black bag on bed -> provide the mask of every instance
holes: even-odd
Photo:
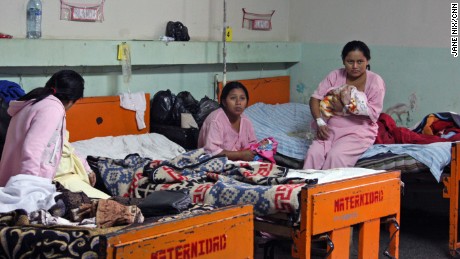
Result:
[[[179,126],[181,125],[181,114],[184,113],[196,114],[198,112],[199,108],[199,104],[189,91],[182,91],[177,94],[175,100],[174,104],[172,108],[171,117],[172,125]]]
[[[168,125],[172,124],[172,111],[175,101],[176,97],[169,89],[167,90],[158,91],[154,96],[151,101],[151,111],[150,116],[151,122],[151,126],[155,124],[161,124]]]
[[[200,129],[202,125],[207,116],[213,111],[219,108],[220,107],[218,102],[211,99],[206,96],[200,100],[199,105],[199,109],[193,116],[199,127]]]
[[[176,190],[165,190],[155,191],[149,194],[138,206],[145,217],[161,216],[166,215],[177,214],[188,208],[192,201],[190,195],[189,197],[188,191],[184,189],[185,190],[174,191]]]

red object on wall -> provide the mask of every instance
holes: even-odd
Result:
[[[13,38],[11,35],[0,33],[0,39],[9,39]]]

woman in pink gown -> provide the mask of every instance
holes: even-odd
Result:
[[[248,92],[244,85],[238,82],[229,82],[223,89],[220,98],[220,108],[214,111],[207,116],[200,131],[198,142],[198,147],[213,155],[226,155],[231,160],[253,161],[256,152],[249,150],[249,146],[257,142],[253,126],[248,117],[243,114],[249,99]]]
[[[326,169],[342,167],[352,167],[363,153],[373,144],[377,135],[378,127],[376,122],[382,110],[385,91],[385,84],[382,78],[377,74],[369,70],[370,51],[366,44],[360,41],[351,41],[346,44],[342,51],[342,59],[344,67],[333,71],[321,82],[311,98],[309,103],[312,115],[315,120],[313,125],[317,130],[317,134],[316,138],[311,145],[307,153],[304,164],[304,169]],[[321,117],[320,103],[330,91],[338,88],[344,85],[353,85],[363,97],[362,106],[359,113],[351,112],[345,104],[339,99],[331,101],[332,108],[335,115],[327,119]]]

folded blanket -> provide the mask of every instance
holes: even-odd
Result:
[[[312,118],[309,105],[298,103],[287,103],[274,105],[257,103],[248,107],[244,112],[250,119],[253,124],[257,139],[263,139],[269,137],[274,137],[278,142],[277,153],[293,158],[303,160],[314,136],[311,126]]]
[[[413,157],[427,166],[437,181],[440,182],[441,178],[441,174],[445,166],[449,165],[451,158],[451,142],[436,142],[438,143],[426,144],[422,145],[414,144],[398,144],[378,145],[374,145],[369,148],[360,158],[361,159],[369,157],[382,153],[390,152],[396,154],[407,154]]]

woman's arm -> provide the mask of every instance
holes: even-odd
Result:
[[[235,161],[239,160],[244,161],[253,161],[256,154],[256,152],[254,151],[249,150],[235,151],[230,151],[224,150],[218,155],[223,155],[227,156],[229,160]]]
[[[326,122],[321,118],[320,105],[320,100],[316,99],[315,97],[311,97],[309,102],[311,113],[315,122],[317,126],[317,138],[321,140],[325,140],[329,138],[328,129]]]
[[[366,95],[368,100],[367,104],[368,108],[368,115],[369,117],[373,122],[377,122],[378,119],[381,112],[382,112],[384,99],[386,88],[385,82],[383,80],[379,75],[375,74],[374,75],[373,79],[370,83],[370,87],[369,91],[366,91]]]

